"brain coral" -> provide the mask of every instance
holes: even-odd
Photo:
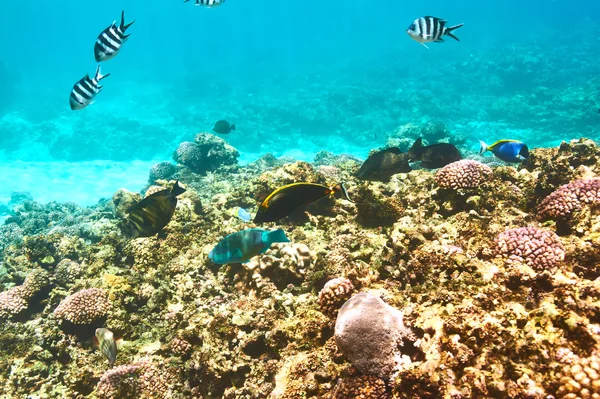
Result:
[[[594,354],[588,358],[577,358],[572,363],[565,366],[559,376],[560,385],[557,391],[557,399],[600,399],[600,356]]]
[[[54,315],[59,319],[62,319],[78,325],[89,324],[105,316],[112,307],[105,290],[97,288],[91,288],[85,289],[67,297],[60,303],[54,311]]]
[[[564,260],[565,254],[564,248],[558,236],[553,232],[533,227],[523,227],[521,228],[509,229],[498,235],[495,241],[497,257],[507,257],[507,262],[521,262],[526,264],[536,270],[541,271],[555,267],[557,263]]]
[[[49,273],[42,269],[37,269],[28,275],[24,281],[23,285],[14,287],[4,292],[0,293],[0,318],[6,318],[17,315],[27,309],[30,301],[34,296],[49,284]]]
[[[360,371],[365,374],[378,376],[382,378],[389,378],[402,367],[403,360],[401,349],[405,338],[412,338],[412,332],[403,325],[403,313],[388,305],[379,298],[368,293],[359,293],[346,302],[339,311],[335,326],[335,340],[337,345],[346,358]]]
[[[436,172],[435,179],[440,187],[453,189],[464,188],[473,188],[477,187],[492,176],[493,172],[489,166],[473,160],[460,160],[447,165]]]
[[[339,277],[328,281],[320,291],[318,297],[318,302],[323,312],[328,315],[334,315],[340,307],[341,303],[347,300],[354,289],[352,282],[348,279],[344,277]]]
[[[555,191],[546,197],[538,206],[538,215],[543,219],[564,219],[569,217],[572,212],[582,208],[585,204],[600,203],[600,179],[596,178],[594,179],[580,180],[569,183],[560,187]]]

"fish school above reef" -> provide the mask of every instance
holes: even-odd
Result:
[[[314,163],[290,162],[267,155],[242,168],[237,162],[238,152],[218,137],[204,132],[174,151],[175,163],[159,163],[152,168],[144,198],[123,188],[91,209],[71,204],[39,204],[25,197],[0,228],[2,259],[0,271],[0,398],[324,398],[596,398],[600,393],[600,148],[586,138],[547,149],[529,149],[527,160],[506,166],[491,158],[467,155],[436,170],[416,169],[392,175],[384,181],[358,180],[360,160],[321,152]],[[274,222],[253,223],[249,217],[272,206]],[[311,183],[307,197],[297,187],[303,182]],[[291,197],[295,206],[283,206]]]

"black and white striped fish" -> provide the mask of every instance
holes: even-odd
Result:
[[[204,6],[210,8],[216,7],[220,5],[226,1],[224,0],[196,0],[195,3],[196,6]],[[191,0],[184,0],[184,4],[185,3]]]
[[[111,75],[109,74],[103,75],[101,73],[100,66],[98,65],[94,78],[90,78],[88,74],[74,85],[70,95],[70,106],[72,110],[79,110],[84,108],[93,103],[94,97],[100,92],[103,87],[98,83],[103,79]]]
[[[446,35],[451,37],[458,41],[460,40],[451,32],[463,26],[463,23],[449,27],[446,27],[446,20],[430,16],[425,16],[415,20],[406,31],[409,36],[427,48],[428,48],[425,43],[435,42],[439,43],[444,41],[442,37]]]
[[[122,11],[121,22],[118,27],[115,20],[108,28],[101,32],[96,41],[94,47],[94,54],[97,62],[105,61],[109,60],[117,55],[123,45],[127,40],[130,35],[125,33],[126,31],[135,21],[125,25],[124,16],[124,11]]]

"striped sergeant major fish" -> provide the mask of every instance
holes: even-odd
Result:
[[[117,55],[123,45],[127,40],[130,35],[125,33],[126,31],[135,21],[125,25],[124,14],[124,9],[122,12],[120,25],[118,27],[115,20],[108,28],[101,32],[96,41],[94,47],[94,54],[96,62],[106,61],[111,59]]]
[[[443,37],[445,35],[449,36],[458,41],[460,40],[451,32],[463,26],[463,23],[449,27],[446,27],[446,20],[430,16],[426,16],[417,19],[410,25],[406,32],[412,38],[427,48],[429,48],[425,43],[437,42],[436,43],[444,42]]]
[[[104,88],[98,83],[103,79],[111,75],[109,74],[103,75],[101,73],[100,66],[98,64],[94,78],[90,78],[88,74],[74,85],[70,95],[70,106],[72,110],[79,110],[84,108],[93,103],[93,100],[97,94]]]
[[[224,0],[196,0],[195,3],[196,6],[204,6],[210,8],[216,7],[220,5],[226,1]],[[191,0],[184,0],[184,3],[186,3]]]

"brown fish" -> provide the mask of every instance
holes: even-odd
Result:
[[[377,152],[369,157],[361,166],[355,177],[361,180],[376,181],[389,181],[392,176],[399,173],[407,173],[412,170],[408,162],[417,158],[417,152],[422,146],[422,139],[418,138],[408,152],[402,153],[398,147],[391,148]]]
[[[453,162],[461,160],[462,157],[459,151],[453,144],[445,143],[440,143],[422,147],[416,151],[416,158],[411,161],[421,161],[420,167],[430,169],[441,168]]]
[[[172,189],[167,189],[154,193],[140,201],[129,210],[128,220],[134,227],[134,237],[150,237],[160,232],[171,220],[177,204],[177,196],[187,191],[180,186],[177,180]]]

